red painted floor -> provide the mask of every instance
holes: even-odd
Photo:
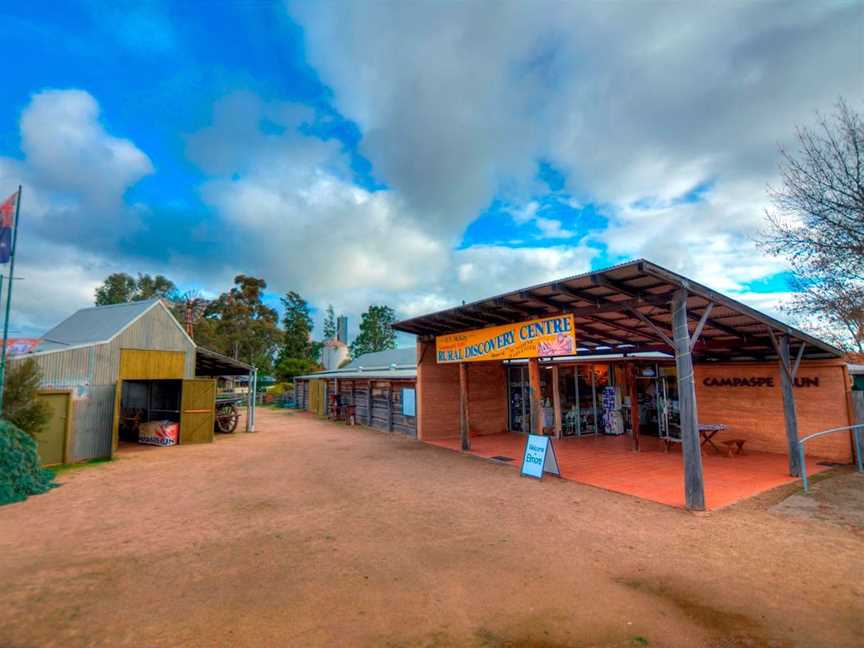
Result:
[[[683,464],[679,446],[666,453],[660,440],[652,437],[641,437],[641,452],[633,452],[631,438],[627,435],[618,437],[605,436],[559,439],[553,440],[562,478],[677,507],[684,507]],[[703,450],[703,469],[707,509],[717,509],[796,480],[788,476],[788,461],[785,455],[748,451],[745,446],[744,454],[731,458],[708,449]],[[515,433],[472,437],[470,453],[482,457],[504,456],[514,458],[510,464],[519,469],[527,437]],[[459,450],[459,439],[443,439],[429,443],[454,450]],[[813,458],[808,458],[808,475],[828,470]]]

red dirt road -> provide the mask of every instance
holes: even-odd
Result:
[[[766,512],[780,497],[776,492],[703,517],[568,481],[520,479],[514,469],[384,433],[319,421],[308,415],[262,410],[256,435],[237,434],[212,444],[130,452],[114,462],[62,473],[62,488],[0,510],[0,648],[154,647],[421,647],[710,646],[861,646],[864,635],[864,538],[860,530]]]

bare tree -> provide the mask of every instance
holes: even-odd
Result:
[[[822,338],[840,348],[864,354],[864,287],[856,282],[836,280],[832,277],[822,277],[817,282],[796,276],[791,283],[796,292],[791,302],[785,309],[803,324],[812,329]]]
[[[864,343],[864,182],[864,119],[841,99],[832,117],[820,117],[816,128],[797,128],[798,150],[781,149],[780,171],[783,185],[778,189],[768,189],[775,209],[767,214],[770,226],[761,243],[769,252],[788,258],[794,273],[793,287],[798,291],[787,311],[801,319],[815,320],[822,333],[840,346],[861,351]]]

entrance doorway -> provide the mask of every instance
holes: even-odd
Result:
[[[600,363],[583,362],[572,364],[556,364],[558,379],[553,385],[553,365],[549,363],[540,366],[541,408],[544,419],[544,434],[554,434],[554,388],[558,389],[561,412],[561,435],[567,437],[635,434],[658,437],[680,436],[680,417],[678,406],[676,371],[675,366],[643,361],[615,361]],[[510,364],[505,367],[508,391],[508,428],[511,432],[527,434],[533,431],[528,367],[522,364]],[[633,431],[633,409],[630,402],[634,392],[637,399],[639,430]]]
[[[674,366],[657,364],[640,363],[633,366],[632,377],[635,382],[635,391],[638,414],[639,435],[666,438],[673,436],[680,438],[680,418],[678,402],[677,374]],[[628,403],[625,408],[626,430],[633,435],[632,410]]]
[[[562,418],[562,435],[577,437],[595,435],[605,431],[603,415],[603,391],[610,386],[611,373],[607,364],[580,364],[559,367],[559,392],[561,400]]]
[[[124,380],[121,387],[119,425],[118,434],[121,441],[138,443],[141,424],[157,421],[163,421],[180,424],[181,415],[182,380]]]
[[[531,415],[530,388],[527,366],[507,366],[508,384],[508,425],[511,432],[526,434],[532,432]]]

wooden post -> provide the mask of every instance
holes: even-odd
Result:
[[[470,450],[470,435],[469,422],[468,399],[468,386],[467,363],[461,362],[459,366],[460,410],[459,423],[461,446],[462,450],[466,451]]]
[[[636,366],[633,364],[628,365],[628,375],[630,384],[631,416],[631,424],[633,439],[633,450],[637,452],[640,450],[640,418],[639,416],[637,378]]]
[[[843,372],[844,383],[846,387],[846,393],[847,415],[849,427],[860,423],[864,423],[864,419],[858,420],[855,404],[852,391],[852,380],[848,371],[848,365],[844,364],[842,368]],[[861,460],[856,454],[855,443],[855,430],[849,430],[850,452],[854,463]]]
[[[780,368],[780,385],[783,398],[783,405],[788,451],[789,474],[794,477],[800,477],[801,471],[797,416],[793,389],[795,373],[791,363],[790,353],[789,336],[784,334],[777,337],[777,346]]]
[[[340,412],[339,403],[341,397],[340,390],[340,386],[338,378],[334,378],[335,404],[336,411],[333,419],[334,420],[338,421]]]
[[[560,439],[562,436],[562,419],[560,393],[559,376],[559,367],[553,363],[552,368],[553,397],[554,417],[554,431],[556,438]]]
[[[541,396],[540,371],[539,362],[538,358],[530,358],[528,367],[529,371],[530,403],[531,405],[532,433],[539,435],[543,435],[543,414]]]
[[[366,398],[366,419],[365,424],[371,427],[372,423],[372,381],[371,379],[367,381]]]
[[[393,404],[392,400],[393,394],[393,385],[392,381],[388,382],[387,399],[388,405],[387,409],[388,419],[388,432],[393,432]]]
[[[687,290],[681,287],[673,296],[672,307],[673,341],[677,373],[682,442],[682,451],[684,464],[685,502],[686,507],[691,510],[705,510],[705,504],[703,473],[694,377],[694,371],[691,352],[691,338],[688,327],[687,308]]]
[[[248,433],[253,431],[253,422],[252,411],[253,405],[251,396],[252,392],[252,371],[250,370],[248,377],[247,407],[245,425],[245,431]],[[148,400],[148,407],[149,405],[149,398]]]

